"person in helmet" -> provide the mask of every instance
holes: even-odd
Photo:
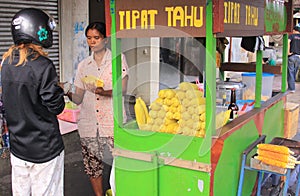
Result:
[[[3,56],[1,75],[3,104],[5,109],[8,129],[9,130],[12,174],[12,189],[13,195],[30,195],[34,196],[47,195],[63,195],[64,147],[62,136],[61,136],[57,117],[63,110],[65,105],[64,98],[64,91],[58,84],[58,79],[55,67],[52,61],[47,56],[47,52],[43,50],[52,46],[52,33],[55,27],[55,23],[51,16],[39,9],[31,8],[25,8],[16,13],[11,22],[11,30],[14,43]]]
[[[289,35],[288,44],[288,71],[287,76],[288,90],[290,90],[293,94],[295,91],[295,83],[297,75],[298,70],[300,65],[300,24],[296,24],[293,29],[293,33]]]

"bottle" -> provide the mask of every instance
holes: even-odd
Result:
[[[238,111],[239,109],[236,103],[236,90],[237,89],[233,88],[231,90],[231,99],[230,103],[228,107],[228,110],[231,110],[230,116],[230,120],[232,120],[237,117]]]

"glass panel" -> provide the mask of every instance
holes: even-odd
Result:
[[[187,135],[194,135],[203,136],[205,133],[205,101],[203,89],[203,69],[205,65],[205,38],[187,38],[156,38],[122,39],[122,51],[125,55],[129,68],[128,72],[129,78],[126,95],[124,100],[127,119],[126,127],[131,128],[135,128],[134,121],[138,121],[139,129],[153,131],[172,133],[177,133]]]

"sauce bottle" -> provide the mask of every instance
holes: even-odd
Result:
[[[239,109],[237,104],[236,103],[236,90],[237,89],[233,88],[231,90],[231,99],[230,103],[228,107],[228,110],[231,110],[230,116],[230,120],[232,120],[237,117],[237,116]]]

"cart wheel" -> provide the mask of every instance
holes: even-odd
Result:
[[[295,192],[293,190],[289,189],[288,188],[287,195],[288,196],[296,196]]]
[[[270,196],[279,196],[281,191],[281,187],[279,185],[274,187],[273,187],[271,191],[270,192]]]

